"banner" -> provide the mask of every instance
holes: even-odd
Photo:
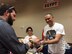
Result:
[[[44,0],[44,4],[43,7],[46,8],[50,8],[59,6],[60,2],[59,0]]]

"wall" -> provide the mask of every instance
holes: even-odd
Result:
[[[15,30],[18,37],[23,37],[27,35],[25,31],[28,26],[31,26],[33,28],[34,32],[34,34],[40,37],[41,37],[42,30],[43,28],[46,24],[45,19],[44,21],[44,16],[48,13],[53,13],[54,16],[56,21],[63,24],[65,27],[65,29],[66,33],[65,38],[67,42],[71,42],[72,43],[71,39],[72,41],[72,23],[71,25],[72,19],[72,2],[71,4],[72,0],[61,0],[60,2],[60,6],[55,8],[45,9],[43,9],[43,0],[19,0],[18,2],[17,0],[15,4],[14,4],[17,10],[17,17],[16,21],[15,21],[13,26]]]

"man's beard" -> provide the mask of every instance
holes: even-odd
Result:
[[[8,24],[12,26],[13,25],[13,21],[11,15],[9,15],[7,21]]]

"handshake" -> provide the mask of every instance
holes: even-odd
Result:
[[[44,41],[43,40],[37,39],[33,40],[31,39],[28,41],[32,44],[30,48],[36,48],[37,52],[39,52],[43,49],[44,43],[43,45]]]
[[[37,50],[37,51],[41,51],[42,50],[44,45],[44,41],[39,39],[40,38],[33,38],[35,39],[30,38],[29,40],[25,39],[27,40],[22,39],[18,41],[22,42],[20,43],[28,44],[31,49],[34,48],[38,49]]]

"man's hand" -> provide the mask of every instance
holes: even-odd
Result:
[[[33,44],[30,42],[26,43],[28,44],[30,48],[33,48]]]
[[[20,43],[23,43],[23,39],[18,39]]]
[[[39,48],[37,48],[37,52],[40,52],[43,48],[43,44],[42,46],[41,44]]]

